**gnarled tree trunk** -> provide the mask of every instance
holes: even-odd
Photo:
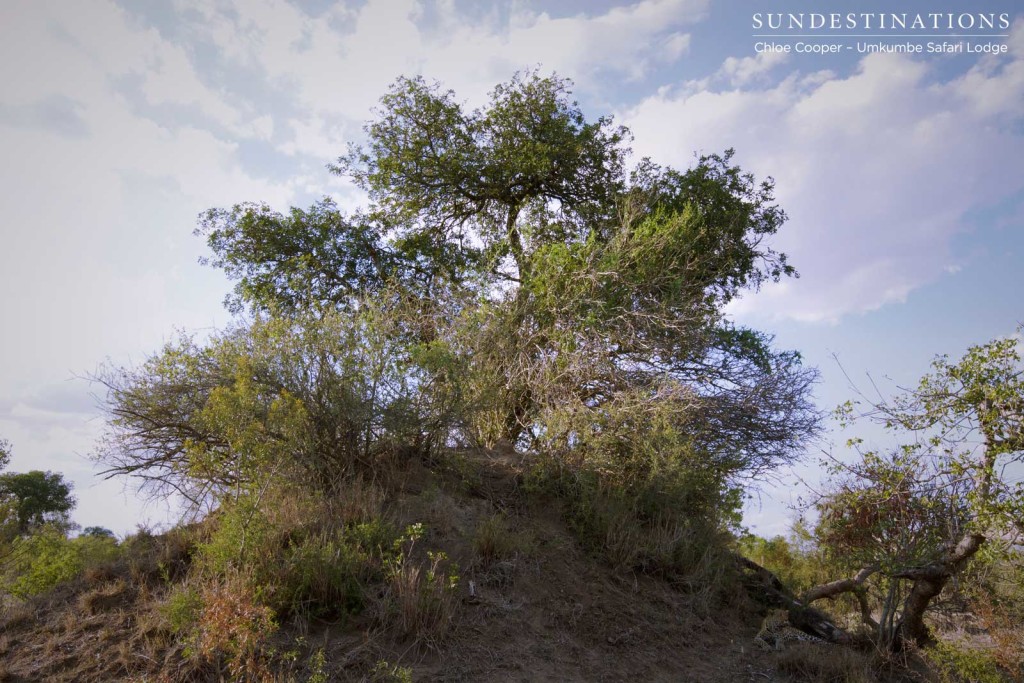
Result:
[[[960,571],[977,552],[985,542],[985,537],[977,532],[965,535],[950,554],[938,561],[924,567],[904,571],[894,575],[894,578],[908,579],[913,581],[911,590],[904,603],[902,614],[897,630],[898,641],[912,641],[921,647],[935,642],[923,621],[923,617],[932,600],[940,593],[951,578]]]

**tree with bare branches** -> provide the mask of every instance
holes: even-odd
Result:
[[[864,449],[860,439],[850,441],[860,455],[854,464],[835,464],[829,492],[817,504],[821,516],[817,531],[819,542],[847,564],[852,576],[813,588],[803,597],[807,603],[849,592],[859,596],[863,621],[877,630],[881,641],[897,648],[907,641],[923,646],[933,642],[924,618],[934,601],[954,577],[960,576],[984,546],[996,553],[1020,538],[1024,508],[1024,486],[1014,480],[1024,458],[1024,375],[1018,339],[1007,338],[972,347],[956,362],[943,355],[932,362],[932,369],[915,388],[906,390],[890,401],[849,402],[838,410],[843,420],[872,420],[903,439],[902,446],[888,452]],[[877,620],[867,597],[870,589],[880,606]]]

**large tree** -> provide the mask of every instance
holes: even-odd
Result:
[[[26,535],[48,524],[52,524],[63,528],[68,526],[70,522],[69,515],[76,502],[72,492],[72,483],[65,481],[60,473],[37,471],[31,471],[26,473],[8,473],[0,474],[0,512],[5,517],[0,522],[7,533],[16,536]]]
[[[370,205],[346,217],[328,200],[283,214],[257,203],[205,213],[200,228],[215,256],[210,260],[238,281],[232,304],[251,308],[257,315],[340,316],[355,347],[336,360],[351,369],[380,349],[387,348],[388,386],[395,387],[385,406],[376,404],[377,381],[354,380],[352,401],[423,420],[416,428],[396,430],[392,419],[378,419],[366,438],[442,443],[505,439],[524,449],[556,451],[583,442],[609,444],[608,434],[628,431],[637,420],[667,435],[649,419],[658,413],[677,447],[712,472],[716,487],[727,477],[755,474],[797,456],[818,422],[808,396],[814,372],[802,367],[798,354],[776,351],[769,335],[733,326],[722,310],[736,295],[795,272],[766,242],[786,218],[775,202],[771,179],[759,183],[733,163],[731,152],[698,158],[692,168],[680,172],[645,160],[626,172],[629,133],[606,117],[588,121],[565,79],[530,72],[496,87],[484,106],[469,110],[453,93],[419,78],[400,78],[383,97],[361,145],[352,146],[333,168],[369,193]],[[207,416],[214,383],[236,383],[233,373],[206,373],[197,391],[176,383],[178,363],[187,370],[208,368],[208,352],[192,349],[155,358],[144,371],[110,376],[113,422],[120,431],[113,471],[144,475],[151,465],[181,474],[197,439],[211,439]],[[260,393],[270,402],[284,388],[305,403],[323,400],[315,371],[300,391],[280,380],[276,360]],[[154,431],[147,412],[152,405],[172,415]],[[213,450],[229,451],[228,439],[219,438]]]

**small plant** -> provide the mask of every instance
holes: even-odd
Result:
[[[412,557],[416,542],[425,533],[421,524],[416,524],[407,528],[405,534],[395,541],[392,555],[387,561],[387,581],[388,587],[385,605],[385,616],[400,633],[427,642],[437,642],[443,640],[453,626],[453,619],[457,606],[456,593],[459,581],[458,568],[443,552],[427,552],[428,561],[425,566],[415,562]]]
[[[194,628],[203,609],[203,602],[199,591],[191,585],[174,589],[168,597],[161,610],[172,632],[176,634],[186,634]]]
[[[310,674],[306,683],[326,683],[330,680],[326,668],[326,658],[323,648],[318,648],[311,657],[309,663]]]
[[[379,660],[375,666],[370,672],[369,679],[372,683],[412,683],[412,669],[408,667],[401,667],[397,665],[392,665],[384,660]]]

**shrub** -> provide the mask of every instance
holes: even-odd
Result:
[[[67,539],[60,528],[46,526],[30,536],[18,538],[12,543],[4,580],[4,588],[13,595],[22,598],[47,592],[58,585],[78,577],[87,568],[111,561],[118,556],[119,550],[116,539],[92,536]]]
[[[1001,673],[995,660],[990,653],[979,649],[973,649],[963,644],[941,641],[924,651],[926,658],[933,664],[944,683],[1002,683],[1008,679]]]
[[[222,582],[209,584],[204,587],[201,597],[202,606],[196,628],[196,654],[205,659],[211,660],[223,655],[227,657],[227,668],[233,680],[268,678],[267,664],[264,660],[264,644],[277,627],[271,610],[260,603],[246,581],[233,577]]]
[[[195,627],[203,608],[203,601],[199,590],[195,586],[186,585],[176,587],[171,591],[162,607],[162,612],[172,632],[176,634],[187,634]]]
[[[373,564],[373,559],[359,544],[348,537],[333,538],[328,535],[323,534],[305,538],[301,543],[286,550],[273,594],[273,602],[283,612],[307,613],[316,616],[357,613],[362,609],[364,602],[364,582],[369,572],[367,566]]]
[[[395,533],[382,515],[380,493],[371,487],[350,482],[345,489],[350,494],[341,500],[290,488],[271,490],[259,499],[245,498],[224,506],[218,515],[215,528],[207,541],[199,546],[197,570],[207,581],[234,574],[245,577],[259,599],[281,617],[296,613],[324,617],[358,613],[364,607],[367,584],[383,577],[383,563],[393,544]]]

